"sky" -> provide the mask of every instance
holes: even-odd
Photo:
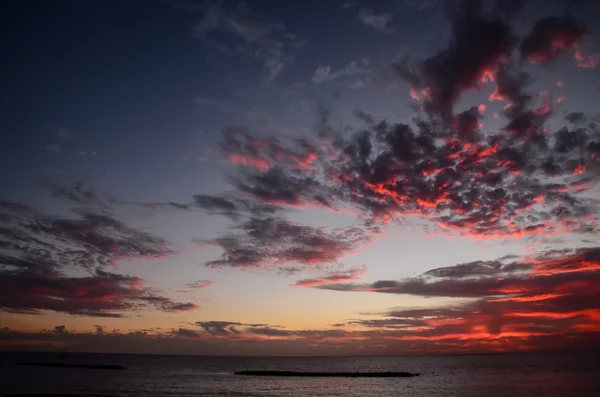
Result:
[[[233,355],[377,355],[475,353],[600,348],[600,192],[600,34],[600,4],[587,0],[410,0],[290,2],[259,0],[46,1],[30,2],[7,0],[2,17],[3,89],[0,124],[0,350],[58,350],[131,353]]]

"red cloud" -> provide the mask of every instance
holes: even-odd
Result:
[[[38,275],[0,274],[0,283],[3,293],[0,297],[0,308],[9,311],[37,314],[42,310],[49,310],[77,315],[82,315],[100,317],[122,317],[124,312],[138,309],[148,306],[164,311],[170,312],[187,311],[197,309],[197,305],[190,303],[180,303],[163,296],[157,295],[155,291],[142,287],[143,281],[137,278],[97,270],[94,275],[86,277],[69,277],[62,275]]]
[[[224,140],[221,145],[222,149],[229,158],[232,163],[252,167],[260,171],[264,172],[271,168],[274,164],[285,164],[295,167],[297,171],[302,172],[309,171],[313,168],[313,164],[318,158],[318,153],[315,147],[306,139],[296,139],[290,147],[283,144],[279,139],[273,138],[262,138],[252,135],[247,129],[241,128],[229,128],[224,133]]]
[[[7,311],[34,314],[47,310],[72,314],[102,317],[122,317],[123,312],[149,306],[168,312],[192,310],[198,307],[194,304],[176,302],[166,297],[159,295],[157,291],[145,288],[140,278],[104,271],[105,266],[112,266],[120,260],[143,258],[160,258],[173,253],[166,241],[144,232],[131,228],[101,212],[97,213],[89,210],[77,210],[77,217],[47,217],[24,205],[0,201],[0,291],[0,309]],[[63,194],[68,196],[74,201],[90,200],[95,204],[99,203],[96,196],[77,187],[72,191],[63,190]],[[89,276],[77,277],[69,276],[67,270],[85,271]]]
[[[270,168],[270,164],[266,161],[260,158],[256,158],[252,157],[239,155],[235,154],[231,154],[229,158],[233,164],[240,165],[244,165],[251,166],[261,171],[265,171]]]
[[[571,17],[566,16],[554,17],[542,18],[536,23],[531,31],[521,42],[520,49],[522,56],[527,58],[532,62],[541,62],[546,63],[551,61],[564,52],[572,48],[576,48],[578,44],[588,32],[587,28]]]
[[[584,55],[581,48],[577,47],[574,55],[577,62],[577,66],[581,68],[595,68],[600,65],[600,53],[596,54],[588,55]]]
[[[486,262],[476,262],[431,270],[420,277],[401,281],[380,281],[370,284],[346,284],[324,285],[317,288],[332,290],[404,294],[424,296],[439,296],[477,299],[450,307],[391,311],[386,318],[374,320],[359,320],[351,322],[368,328],[401,329],[394,338],[401,340],[419,340],[433,342],[443,340],[454,340],[467,349],[481,347],[480,341],[490,342],[498,339],[518,341],[524,338],[541,341],[548,337],[560,345],[575,335],[600,331],[600,248],[588,248],[573,252],[553,252],[536,258],[513,262],[490,261]],[[512,343],[502,349],[521,349]]]

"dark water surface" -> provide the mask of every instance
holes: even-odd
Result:
[[[441,396],[448,397],[495,396],[600,397],[600,352],[569,352],[561,353],[461,356],[400,357],[348,357],[288,358],[110,355],[71,353],[67,359],[62,360],[54,353],[0,353],[0,395],[47,393],[58,393],[97,397],[106,396],[295,396]],[[234,376],[233,372],[240,370],[339,371],[405,371],[422,373],[420,377],[408,378],[271,378]],[[17,366],[18,362],[37,361],[91,364],[113,364],[126,366],[127,370],[95,370],[85,369]]]

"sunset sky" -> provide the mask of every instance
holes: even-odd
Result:
[[[600,347],[600,33],[600,4],[594,1],[552,0],[251,1],[218,0],[66,1],[6,1],[2,14],[4,60],[0,157],[0,349],[68,350],[141,353],[261,355],[318,355],[463,353]]]

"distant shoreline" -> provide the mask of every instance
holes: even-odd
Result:
[[[285,371],[239,371],[234,373],[235,375],[258,376],[287,377],[413,377],[421,375],[417,373],[401,372],[336,372],[307,372]]]

